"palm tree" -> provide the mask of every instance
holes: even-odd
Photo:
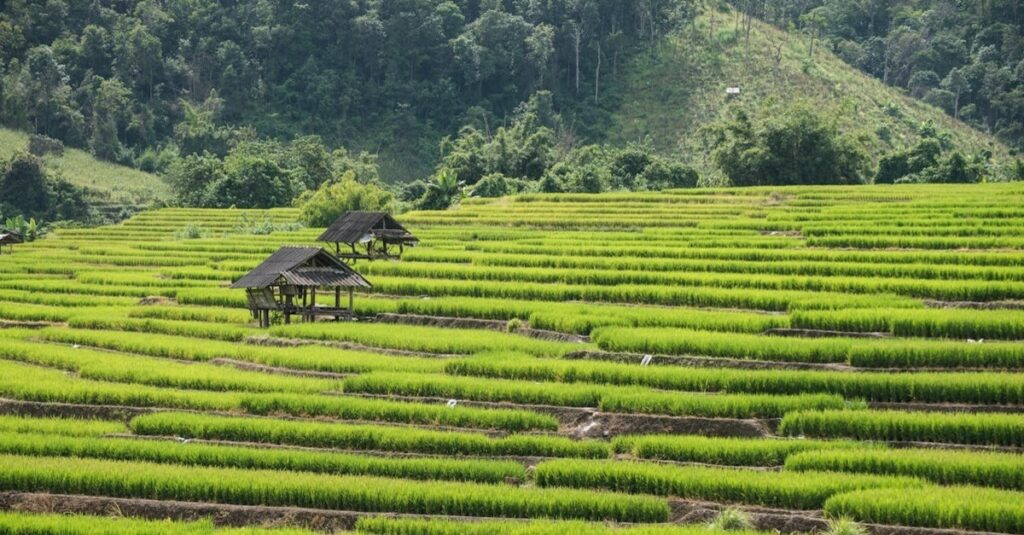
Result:
[[[418,203],[421,209],[434,210],[441,210],[446,209],[452,205],[455,201],[461,199],[464,183],[458,180],[457,174],[451,170],[447,169],[442,169],[436,173],[428,183],[425,193]]]

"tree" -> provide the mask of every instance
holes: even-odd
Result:
[[[22,215],[25,219],[89,221],[92,217],[92,208],[86,199],[86,193],[83,189],[47,172],[42,160],[26,152],[17,152],[5,163],[0,181],[0,208],[4,213]]]
[[[212,207],[267,208],[289,205],[301,187],[272,160],[260,156],[244,154],[233,154],[224,160],[224,177],[210,185],[206,203]]]
[[[463,183],[459,181],[457,175],[449,169],[441,169],[428,181],[424,195],[417,203],[417,208],[428,210],[441,210],[449,208],[451,205],[461,198]]]
[[[841,135],[833,122],[825,119],[806,104],[800,104],[756,125],[744,114],[740,114],[726,124],[713,127],[715,145],[712,151],[712,158],[721,171],[737,186],[798,184],[851,184],[863,182],[868,162],[867,156],[854,141]],[[773,112],[765,110],[766,116]]]
[[[348,171],[337,182],[326,182],[313,194],[300,201],[300,221],[311,227],[327,227],[343,213],[354,210],[383,211],[391,212],[394,207],[394,195],[376,184],[363,184],[358,181],[354,172]]]
[[[102,80],[95,98],[91,123],[91,131],[90,146],[94,154],[101,158],[114,161],[126,161],[123,157],[124,151],[120,135],[130,114],[131,92],[119,79]]]
[[[49,213],[52,205],[51,191],[47,183],[47,175],[42,160],[26,152],[16,152],[5,164],[3,168],[3,174],[0,178],[0,200],[7,208],[2,211],[8,214],[17,213],[27,217],[37,217],[42,218]]]
[[[221,181],[225,176],[225,172],[223,162],[215,156],[205,152],[201,154],[190,154],[172,164],[167,173],[167,177],[177,201],[184,206],[204,207],[209,205],[209,191],[212,185]]]
[[[938,140],[933,137],[926,137],[909,150],[893,152],[882,157],[873,182],[879,184],[892,184],[910,175],[919,173],[932,166],[936,165],[942,152],[942,148]]]

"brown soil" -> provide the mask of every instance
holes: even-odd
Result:
[[[376,321],[382,323],[389,323],[413,325],[421,325],[452,328],[483,329],[508,332],[508,321],[452,317],[406,314],[381,313],[376,316]],[[517,334],[539,339],[568,342],[584,343],[590,341],[588,337],[572,334],[532,328],[525,326],[513,331]]]
[[[399,459],[408,458],[451,458],[447,455],[411,452],[376,450],[360,450],[337,448],[312,447],[284,444],[192,438],[193,439],[183,439],[179,437],[159,435],[136,435],[128,433],[106,435],[112,438],[158,441],[186,442],[190,443],[244,447],[251,448],[316,452],[353,454],[357,455]],[[535,465],[550,457],[531,456],[493,455],[479,456],[466,454],[465,457],[484,459],[508,460],[521,463],[525,466]]]
[[[783,533],[794,533],[819,532],[827,529],[827,523],[820,511],[794,511],[756,507],[738,507],[747,514],[757,530],[776,531]],[[718,503],[672,498],[669,502],[672,522],[688,524],[697,523],[705,523],[714,519],[725,506]]]
[[[941,412],[957,412],[980,413],[996,412],[1009,413],[1024,413],[1024,406],[1016,405],[986,405],[951,403],[928,403],[906,402],[868,402],[869,407],[873,409],[890,410],[903,410],[918,411]]]
[[[777,531],[781,533],[795,533],[822,532],[828,529],[827,521],[821,511],[799,511],[750,506],[738,507],[749,515],[756,529],[767,531]],[[673,498],[669,501],[672,521],[678,523],[694,523],[711,521],[726,506],[718,503]],[[997,535],[993,533],[952,529],[926,528],[865,523],[861,524],[873,535]]]
[[[760,230],[759,233],[764,236],[774,236],[797,237],[802,237],[801,231],[795,230],[788,230],[784,231],[774,230]]]
[[[766,422],[753,419],[734,419],[615,413],[604,413],[595,408],[567,407],[501,402],[466,401],[458,400],[458,405],[469,407],[515,409],[527,410],[552,415],[561,423],[559,433],[575,438],[608,438],[621,435],[651,433],[697,434],[715,436],[761,437],[770,435],[773,422]],[[362,397],[432,403],[445,403],[450,400],[443,398],[362,394],[348,394]]]
[[[577,407],[567,407],[548,405],[515,403],[509,402],[495,402],[464,400],[458,400],[458,406],[495,409],[513,409],[526,410],[550,415],[556,418],[564,426],[575,426],[590,419],[592,415],[597,412],[597,408]],[[450,401],[448,398],[393,395],[386,395],[351,393],[345,393],[346,396],[380,399],[384,399],[424,403],[446,403]]]
[[[905,441],[888,441],[888,445],[895,448],[918,448],[944,450],[958,450],[981,451],[1003,452],[1010,453],[1024,453],[1024,447],[985,445],[956,444],[946,443],[921,442]]]
[[[569,434],[576,438],[610,438],[615,436],[635,434],[693,434],[711,436],[742,437],[765,437],[771,435],[771,431],[763,422],[752,419],[737,419],[669,416],[635,414],[595,413],[590,421],[579,426]]]
[[[9,328],[18,328],[39,329],[54,326],[64,325],[64,323],[58,322],[36,321],[6,320],[0,319],[0,329]]]
[[[397,356],[407,356],[431,358],[454,358],[463,357],[467,355],[446,354],[379,348],[348,342],[280,338],[264,335],[257,335],[244,338],[245,344],[279,347],[296,347],[312,345],[318,345],[353,351],[365,352]]]
[[[216,358],[209,361],[214,364],[232,367],[240,370],[282,375],[332,379],[344,379],[355,374],[348,374],[329,372],[312,371],[270,366],[228,358]]]
[[[248,506],[140,499],[135,499],[37,493],[1,492],[0,497],[0,509],[38,513],[95,514],[110,516],[128,516],[154,519],[195,520],[210,518],[218,525],[236,526],[255,525],[270,527],[297,525],[327,531],[352,529],[361,514],[353,512],[284,507]]]
[[[754,370],[769,369],[804,370],[855,371],[859,369],[844,364],[828,363],[781,362],[698,356],[652,355],[651,364],[711,368],[733,368]],[[640,363],[644,355],[633,353],[594,351],[577,351],[566,354],[563,358],[570,359],[607,361],[629,363]]]
[[[923,300],[925,306],[931,308],[959,308],[982,309],[1024,309],[1024,301],[1007,300],[986,302],[972,301],[952,301],[930,300]]]
[[[856,332],[813,329],[791,328],[772,328],[763,332],[764,335],[788,337],[820,338],[829,337],[862,338],[869,338],[874,339],[891,337],[891,333],[877,332]]]
[[[0,398],[0,414],[20,415],[38,417],[62,417],[85,418],[127,421],[139,415],[151,413],[169,409],[107,405],[90,405],[63,403],[39,402]]]
[[[290,507],[254,506],[77,495],[0,491],[0,509],[37,513],[88,514],[118,517],[132,517],[186,521],[209,518],[218,526],[253,526],[270,527],[299,526],[322,531],[352,530],[358,518],[382,516],[393,518],[436,518],[472,522],[487,520],[483,518],[440,515],[420,515],[389,513],[374,513]],[[820,511],[793,511],[754,507],[741,507],[751,518],[757,529],[785,533],[824,531],[828,526]],[[673,523],[696,523],[709,521],[723,508],[723,504],[676,499],[669,499]],[[863,524],[873,535],[998,535],[985,532],[869,524]],[[506,519],[513,522],[522,519]]]
[[[142,306],[161,305],[172,305],[176,303],[176,300],[172,298],[163,296],[149,296],[147,297],[141,298],[137,304]]]

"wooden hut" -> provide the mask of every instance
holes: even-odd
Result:
[[[2,254],[3,245],[23,244],[23,238],[20,233],[0,228],[0,254]]]
[[[249,308],[261,326],[269,326],[271,310],[281,312],[284,316],[285,323],[291,323],[291,315],[298,315],[306,321],[314,321],[319,316],[328,316],[336,319],[354,319],[354,290],[358,288],[371,289],[371,284],[358,273],[320,247],[282,247],[257,267],[233,284],[231,288],[246,288]],[[325,289],[334,294],[333,306],[317,306],[317,289]],[[341,295],[343,290],[348,290],[348,307],[342,307]]]
[[[364,211],[351,211],[342,215],[318,237],[317,241],[335,244],[335,253],[338,258],[346,261],[398,258],[404,252],[404,248],[414,246],[418,243],[418,239],[386,212]],[[348,249],[343,252],[342,245]]]

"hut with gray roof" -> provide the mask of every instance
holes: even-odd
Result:
[[[344,261],[386,259],[399,258],[406,247],[415,246],[419,240],[388,213],[376,211],[349,211],[341,216],[316,239],[320,242],[334,243],[335,256]]]
[[[2,250],[4,245],[10,246],[16,244],[21,244],[24,240],[20,233],[10,230],[0,228],[0,254],[2,254]]]
[[[262,327],[269,326],[271,310],[283,313],[285,323],[290,323],[292,315],[297,315],[307,321],[314,321],[318,317],[331,317],[335,319],[354,319],[354,290],[359,289],[369,289],[373,286],[362,276],[337,258],[320,247],[282,247],[262,263],[240,279],[232,284],[231,288],[246,289],[249,308]],[[317,305],[317,290],[325,290],[333,295],[333,305]],[[342,291],[348,292],[347,307],[342,307]]]

